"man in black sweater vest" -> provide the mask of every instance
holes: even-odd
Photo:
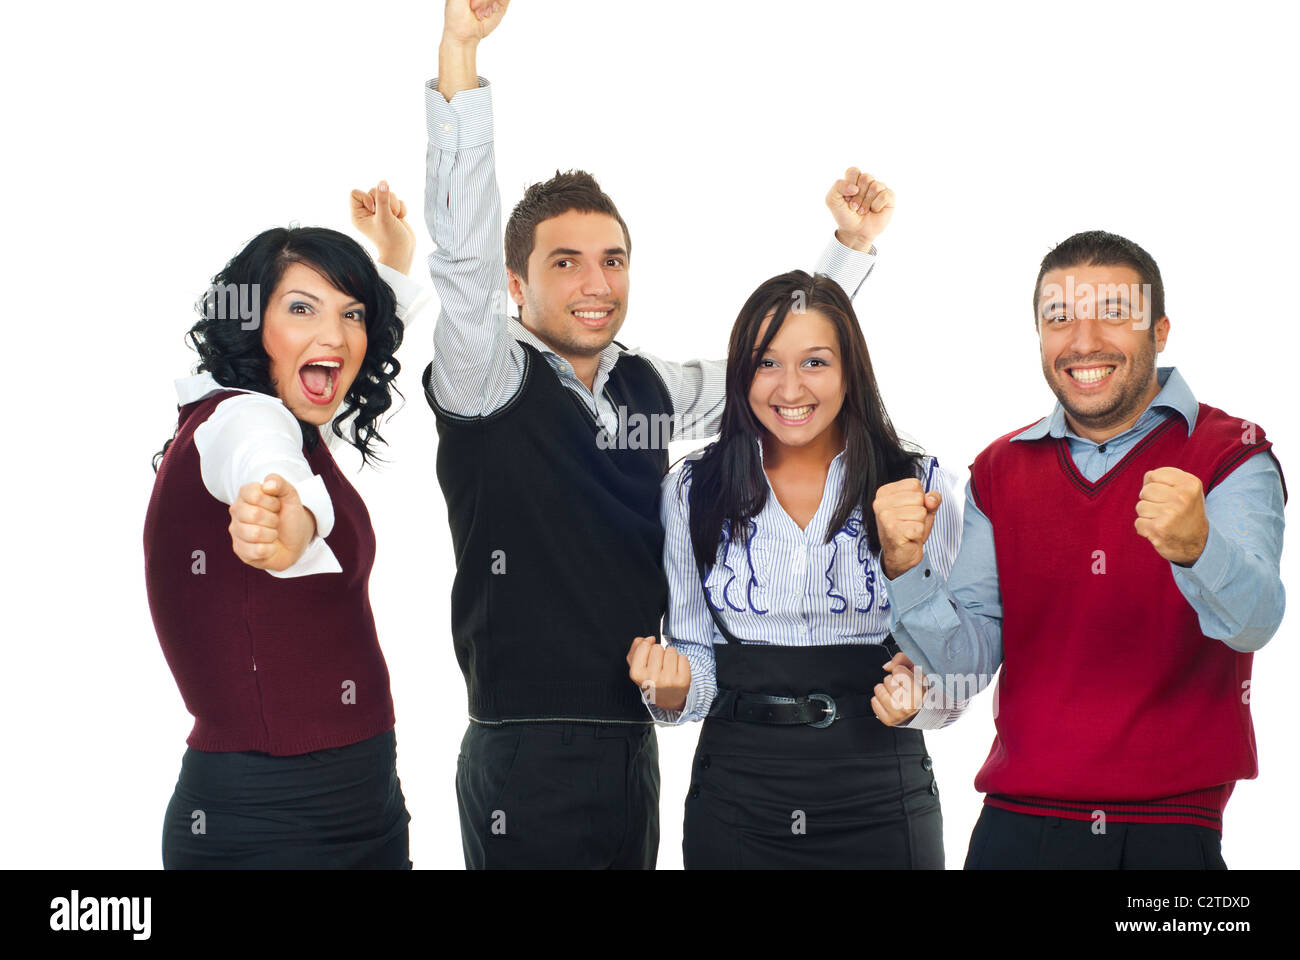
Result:
[[[633,637],[658,636],[666,599],[658,499],[671,441],[715,434],[725,398],[725,361],[669,362],[628,349],[613,341],[626,315],[630,237],[619,212],[590,175],[575,170],[529,188],[511,216],[502,242],[492,140],[491,88],[476,72],[476,48],[504,17],[506,3],[448,0],[437,77],[426,89],[429,142],[425,216],[437,249],[428,262],[442,305],[423,387],[438,424],[437,474],[447,502],[457,569],[451,597],[453,644],[467,684],[470,724],[462,741],[456,783],[467,867],[654,867],[657,852],[659,775],[653,723],[627,670],[626,653]],[[863,214],[861,229],[838,232],[818,267],[854,293],[874,263],[872,241],[889,217]],[[507,294],[519,307],[519,319],[506,316]]]

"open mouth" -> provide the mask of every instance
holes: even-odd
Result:
[[[581,323],[591,328],[600,328],[606,325],[613,312],[613,308],[603,308],[591,310],[574,310],[569,312]]]
[[[1078,388],[1086,390],[1097,389],[1104,385],[1117,368],[1117,365],[1098,365],[1100,366],[1077,367],[1068,369],[1066,373]]]
[[[781,424],[796,426],[804,424],[810,421],[817,405],[811,404],[795,407],[772,406],[776,417]]]
[[[317,358],[303,365],[299,371],[300,382],[303,392],[310,402],[319,405],[327,405],[333,401],[337,389],[341,366],[341,359],[332,358]]]

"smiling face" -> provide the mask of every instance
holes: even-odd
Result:
[[[817,441],[837,448],[842,440],[837,419],[844,402],[846,386],[842,371],[841,349],[834,325],[821,311],[810,308],[801,312],[790,310],[765,352],[756,358],[756,368],[748,393],[750,407],[772,441],[789,447],[805,447]],[[772,319],[770,312],[760,327],[755,343],[760,344]]]
[[[1103,266],[1082,264],[1047,272],[1043,276],[1038,299],[1038,323],[1043,374],[1078,434],[1099,441],[1129,428],[1159,391],[1155,362],[1156,355],[1164,348],[1170,324],[1166,316],[1152,321],[1147,315],[1148,299],[1137,271],[1128,265]]]
[[[368,347],[364,303],[335,287],[310,265],[297,262],[288,265],[267,304],[263,318],[262,343],[270,359],[272,382],[280,399],[299,420],[318,425],[329,423],[357,375]]]
[[[533,250],[528,259],[527,280],[509,271],[509,285],[512,298],[521,306],[521,322],[561,356],[593,357],[612,341],[624,322],[629,283],[628,258],[623,230],[615,218],[606,214],[572,210],[536,224]]]

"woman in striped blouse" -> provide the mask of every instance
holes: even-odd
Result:
[[[943,867],[942,823],[935,779],[921,729],[945,726],[965,707],[922,688],[922,677],[891,642],[889,606],[872,503],[879,488],[915,495],[917,522],[933,529],[926,548],[929,562],[945,577],[957,552],[961,519],[950,496],[954,479],[932,459],[899,441],[879,396],[864,340],[848,296],[829,279],[795,270],[764,282],[745,303],[730,335],[726,404],[719,439],[665,478],[661,507],[670,598],[662,647],[652,638],[637,638],[629,652],[630,675],[642,688],[652,715],[664,724],[703,719],[684,816],[685,867]]]

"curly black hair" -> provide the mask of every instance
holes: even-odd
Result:
[[[278,397],[270,375],[270,359],[263,346],[261,323],[249,324],[226,308],[232,291],[250,307],[252,290],[259,300],[257,317],[264,316],[268,302],[289,263],[302,263],[320,272],[334,287],[364,303],[367,346],[362,364],[330,426],[337,437],[345,437],[341,425],[352,416],[347,439],[369,464],[379,459],[373,444],[386,443],[376,428],[377,421],[392,405],[392,392],[402,396],[393,383],[401,367],[394,354],[402,342],[404,329],[395,311],[396,300],[391,288],[383,281],[369,255],[354,239],[327,227],[270,228],[255,237],[213,277],[211,285],[195,305],[200,317],[185,337],[201,358],[194,373],[209,372],[219,384]],[[319,427],[299,420],[305,445],[311,451],[320,440]],[[176,434],[152,458],[155,472]]]

